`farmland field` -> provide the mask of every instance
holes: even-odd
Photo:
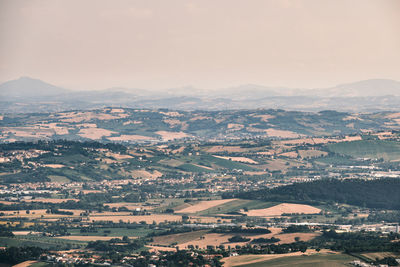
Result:
[[[237,199],[225,199],[221,200],[218,200],[202,201],[193,205],[186,207],[180,210],[176,210],[176,212],[181,213],[195,213],[209,209],[216,206],[223,205],[229,202],[236,200]]]
[[[278,267],[289,267],[293,266],[300,267],[339,267],[350,266],[349,263],[357,258],[344,254],[336,254],[328,255],[324,254],[320,255],[307,255],[302,256],[296,255],[297,256],[284,255],[280,255],[277,257],[271,257],[271,259],[263,261],[260,261],[248,264],[244,263],[249,259],[247,259],[241,263],[230,265],[223,265],[226,266],[257,267],[267,267],[271,266]]]
[[[357,158],[373,158],[377,159],[382,158],[389,161],[396,160],[400,160],[400,144],[397,142],[382,140],[359,140],[361,141],[344,142],[333,144],[328,145],[328,148],[333,152],[340,154],[351,156]]]
[[[316,214],[320,212],[321,210],[317,208],[307,205],[297,204],[284,203],[264,209],[253,209],[246,212],[247,216],[276,216],[284,214]]]

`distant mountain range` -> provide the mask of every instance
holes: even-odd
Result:
[[[134,108],[165,108],[185,110],[216,110],[262,108],[276,108],[288,110],[317,111],[330,109],[355,112],[372,112],[386,110],[400,110],[400,82],[386,79],[374,79],[338,85],[330,88],[310,89],[275,87],[268,87],[250,84],[214,90],[205,90],[191,87],[173,88],[160,91],[154,91],[138,89],[120,88],[113,88],[96,91],[74,91],[49,84],[40,80],[27,77],[23,77],[16,80],[9,81],[0,85],[0,113],[43,112],[77,109],[87,109],[100,108],[108,106],[116,106]]]

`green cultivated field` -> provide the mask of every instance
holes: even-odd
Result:
[[[357,158],[370,158],[377,159],[382,158],[389,161],[394,160],[400,160],[400,145],[398,142],[379,140],[359,140],[361,141],[344,142],[333,144],[328,145],[329,150],[336,153],[351,156]]]
[[[154,230],[146,228],[129,229],[127,228],[99,228],[97,232],[80,233],[80,229],[71,229],[68,231],[71,235],[84,236],[119,236],[138,237],[142,237],[148,234],[149,233],[154,231]],[[110,233],[107,232],[110,231]]]
[[[23,246],[35,246],[40,247],[44,249],[67,249],[81,247],[86,247],[87,242],[71,240],[66,240],[57,238],[37,236],[17,236],[12,238],[6,237],[0,237],[0,246],[4,247],[5,246],[11,247],[12,246],[22,247]]]

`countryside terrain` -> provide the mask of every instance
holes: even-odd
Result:
[[[216,111],[181,111],[162,109],[153,110],[149,109],[106,108],[87,111],[83,110],[62,112],[17,114],[7,113],[0,115],[0,142],[28,141],[41,140],[56,140],[60,139],[84,141],[92,140],[106,142],[143,143],[167,142],[175,140],[198,140],[221,141],[247,138],[290,139],[304,137],[324,137],[346,135],[400,129],[400,113],[396,112],[362,113],[357,114],[333,111],[307,112],[288,111],[272,109]]]
[[[400,187],[400,151],[399,114],[392,112],[369,114],[355,114],[327,111],[316,113],[291,112],[282,110],[198,111],[142,110],[117,108],[107,108],[96,110],[30,114],[3,114],[1,122],[0,169],[0,245],[6,248],[0,252],[0,261],[15,264],[25,260],[32,266],[50,266],[61,264],[149,266],[149,264],[179,266],[294,266],[349,266],[358,262],[365,264],[393,263],[399,257]]]
[[[116,87],[99,90],[73,90],[61,87],[28,77],[23,77],[0,84],[0,113],[21,113],[52,112],[70,110],[90,110],[112,106],[129,108],[152,109],[158,109],[162,108],[192,111],[197,110],[208,110],[213,111],[239,109],[264,109],[269,108],[299,111],[317,112],[324,110],[333,110],[351,112],[362,112],[397,111],[400,104],[400,81],[385,79],[372,79],[337,85],[327,88],[289,88],[276,86],[272,87],[253,84],[247,84],[224,88],[207,89],[188,86],[177,88],[167,88],[163,90],[149,90],[138,88],[128,88]]]

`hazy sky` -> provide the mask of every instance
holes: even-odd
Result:
[[[164,88],[189,85],[197,87],[214,88],[251,83],[263,85],[301,87],[318,87],[371,78],[388,78],[400,80],[400,0],[394,0],[261,0],[157,0],[6,0],[0,0],[0,81],[29,76],[74,89],[101,89],[114,86],[145,88]]]

